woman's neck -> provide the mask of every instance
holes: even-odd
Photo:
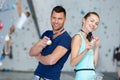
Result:
[[[84,33],[88,34],[89,32],[86,28],[82,28],[82,29],[84,32]]]
[[[80,30],[86,37],[88,33],[83,29]]]

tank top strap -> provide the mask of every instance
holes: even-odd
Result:
[[[81,32],[76,33],[79,35],[80,35],[80,36],[83,42],[84,40],[85,42],[83,35],[82,36]]]

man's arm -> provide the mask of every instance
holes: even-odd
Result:
[[[56,47],[54,51],[50,54],[46,56],[44,56],[40,54],[37,56],[36,57],[42,64],[47,65],[54,65],[54,64],[58,62],[56,61],[58,61],[66,54],[67,50],[66,48],[62,46],[57,46],[59,47]]]
[[[39,40],[30,50],[29,55],[32,56],[36,56],[40,54],[42,52],[43,48],[45,48],[47,45],[47,41],[50,40],[48,37],[44,36],[44,38]]]
[[[17,5],[17,7],[18,11],[20,17],[22,13],[22,8],[20,0],[18,0]]]
[[[66,53],[68,49],[62,46],[57,46],[54,50],[53,52],[46,56],[41,55],[42,49],[44,49],[47,45],[47,41],[50,40],[49,38],[45,36],[44,38],[40,40],[30,49],[30,54],[29,52],[30,56],[35,56],[42,64],[47,65],[53,65],[54,64],[63,57]]]
[[[43,48],[44,47],[40,46],[41,44],[41,40],[39,40],[30,50],[29,55],[32,56],[38,56],[42,50]]]

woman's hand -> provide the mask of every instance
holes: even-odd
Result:
[[[100,41],[101,40],[97,37],[95,36],[92,38],[94,38],[96,42],[95,43],[95,47],[99,47]]]

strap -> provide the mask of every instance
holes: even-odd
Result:
[[[64,28],[63,28],[57,32],[53,35],[52,39],[54,39],[60,35],[65,32]]]
[[[95,69],[74,69],[75,72],[86,70],[90,70],[95,71]]]

